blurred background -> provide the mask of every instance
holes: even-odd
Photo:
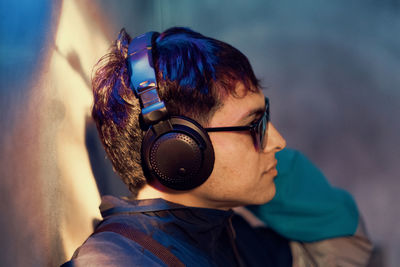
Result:
[[[400,211],[399,204],[400,174],[400,4],[400,0],[272,1],[207,0],[199,1],[175,0],[126,0],[12,1],[0,0],[0,126],[2,130],[0,140],[0,266],[56,266],[65,261],[90,233],[93,225],[99,218],[98,208],[101,194],[128,195],[127,190],[114,174],[98,139],[90,114],[91,98],[90,79],[93,66],[105,52],[123,26],[133,36],[152,30],[162,31],[171,26],[187,26],[206,35],[228,42],[247,55],[271,102],[272,121],[286,139],[289,147],[299,149],[321,168],[330,182],[351,192],[356,199],[375,247],[370,266],[383,266],[394,267],[400,265]]]

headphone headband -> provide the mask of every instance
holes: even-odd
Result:
[[[130,72],[130,85],[136,95],[140,100],[143,120],[147,126],[153,125],[167,118],[168,114],[163,101],[161,101],[158,95],[158,89],[152,55],[153,40],[160,34],[156,32],[148,32],[133,39],[130,43],[128,49],[128,68]]]

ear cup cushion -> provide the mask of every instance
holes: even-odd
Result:
[[[176,190],[190,190],[204,183],[212,172],[214,164],[214,151],[209,137],[207,133],[197,122],[185,117],[171,117],[170,121],[173,129],[170,131],[156,135],[151,128],[147,131],[142,143],[142,160],[145,166],[145,173],[153,179],[157,179],[160,183],[169,188]]]

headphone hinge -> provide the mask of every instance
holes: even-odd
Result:
[[[153,132],[158,135],[168,132],[173,130],[172,124],[171,124],[170,120],[163,120],[159,122],[158,123],[153,125],[152,128]]]

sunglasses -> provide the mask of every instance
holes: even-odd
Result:
[[[252,137],[257,151],[260,151],[266,148],[267,139],[266,135],[267,133],[268,123],[270,120],[269,99],[265,96],[265,110],[262,116],[259,120],[252,124],[248,126],[242,126],[222,127],[218,127],[204,128],[208,132],[220,132],[241,131],[249,131]]]

